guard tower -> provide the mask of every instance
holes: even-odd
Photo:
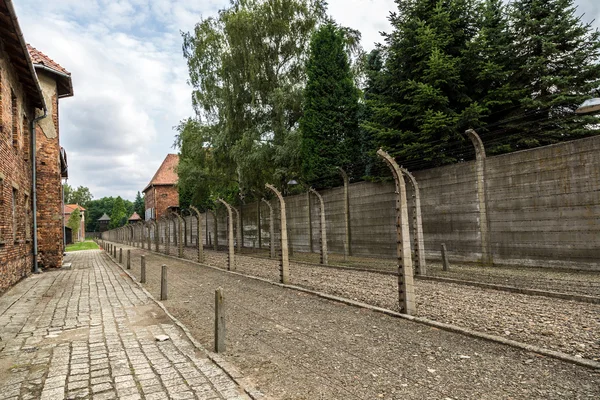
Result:
[[[108,226],[110,222],[110,218],[105,212],[99,220],[98,218],[99,232],[104,232],[108,230]]]

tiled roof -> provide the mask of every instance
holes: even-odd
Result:
[[[72,74],[49,57],[40,51],[29,44],[27,46],[31,59],[34,64],[40,64],[52,69],[56,71],[68,75]]]
[[[134,212],[128,220],[131,221],[136,221],[141,220],[141,217],[136,213],[138,212]]]
[[[176,154],[168,154],[150,182],[143,191],[145,192],[148,188],[154,185],[175,185],[178,181],[178,176],[176,171],[179,161],[179,156]]]
[[[77,204],[65,204],[64,207],[64,212],[65,214],[69,214],[73,212],[76,208],[78,208],[83,211],[87,210],[83,207]]]

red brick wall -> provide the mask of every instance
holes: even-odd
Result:
[[[31,121],[34,116],[34,109],[30,106],[12,66],[9,62],[6,54],[0,51],[0,293],[5,290],[22,278],[30,274],[33,264],[31,195],[32,185],[31,177],[32,173],[31,165],[28,160],[30,152],[25,147],[31,140],[27,137],[31,134],[23,122],[24,118]],[[16,190],[16,218],[13,218],[13,190]],[[16,97],[16,114],[13,119],[12,92]],[[16,148],[13,144],[13,129],[16,129]]]
[[[179,206],[178,188],[174,185],[157,185],[149,188],[145,193],[145,208],[156,208],[156,220],[165,215],[168,207]]]
[[[58,100],[55,84],[52,89],[53,93],[45,93],[46,101],[52,103],[48,105],[53,114],[45,117],[52,120],[56,133],[56,137],[47,137],[53,135],[44,133],[43,129],[38,124],[36,132],[37,155],[36,159],[37,171],[37,207],[38,229],[38,259],[41,267],[48,268],[56,268],[62,266],[63,252],[63,218],[62,195],[62,185],[60,173],[60,154],[58,112]],[[41,72],[40,79],[46,81],[52,78]]]

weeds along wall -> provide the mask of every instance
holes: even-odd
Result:
[[[600,136],[588,138],[485,159],[484,181],[490,248],[494,264],[509,264],[533,266],[553,266],[588,269],[600,269]],[[413,172],[420,189],[425,248],[427,259],[439,259],[441,243],[445,243],[451,259],[457,261],[478,262],[482,256],[481,212],[478,199],[476,161],[470,161],[443,167]],[[350,250],[352,255],[394,258],[396,253],[395,196],[393,183],[360,182],[349,185],[350,230],[351,234]],[[314,195],[302,194],[286,197],[289,239],[292,252],[319,252],[319,202]],[[343,254],[345,233],[344,214],[344,192],[342,186],[320,192],[325,202],[328,251]],[[239,207],[243,224],[243,243],[245,248],[269,248],[269,209],[264,203],[250,203]],[[201,216],[204,241],[214,243],[214,217],[210,214]],[[226,246],[226,211],[217,211],[219,246]],[[277,200],[270,200],[274,210],[275,244],[279,248],[279,206]],[[413,236],[413,195],[411,186],[406,183],[411,230]],[[186,217],[187,231],[192,238],[189,244],[195,243],[196,218]],[[257,227],[260,214],[260,240]]]

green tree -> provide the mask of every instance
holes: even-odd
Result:
[[[291,163],[298,158],[289,158],[289,147],[298,143],[290,136],[296,130],[302,107],[302,89],[306,79],[304,66],[308,55],[308,46],[311,32],[325,17],[325,2],[321,0],[284,0],[272,1],[250,0],[233,0],[228,8],[220,11],[218,17],[204,19],[195,26],[194,32],[183,34],[183,51],[188,63],[190,82],[193,88],[192,100],[204,142],[201,146],[207,148],[213,163],[212,176],[221,178],[221,185],[227,190],[234,185],[243,192],[262,191],[266,181],[284,183],[299,173],[299,165]],[[183,186],[190,180],[183,176]],[[186,166],[180,171],[186,174]]]
[[[87,204],[86,211],[86,231],[91,232],[99,232],[98,219],[105,213],[109,216],[111,215],[115,199],[114,197],[103,197],[103,198],[92,200]]]
[[[513,47],[517,50],[514,62],[517,67],[515,78],[516,84],[523,89],[520,100],[521,108],[518,113],[527,117],[514,122],[516,130],[506,138],[502,151],[512,151],[536,146],[545,145],[598,133],[598,118],[591,116],[577,116],[573,111],[600,86],[600,65],[598,61],[600,54],[600,33],[576,15],[576,7],[573,0],[516,0],[511,3],[510,16],[514,37]]]
[[[91,192],[87,187],[80,186],[76,189],[73,189],[69,184],[63,184],[63,190],[64,200],[65,204],[78,204],[87,209],[87,203],[93,199]]]
[[[63,185],[63,195],[64,203],[67,204],[72,204],[71,201],[71,195],[73,191],[73,189],[69,184],[65,183]]]
[[[378,55],[384,59],[376,78],[372,68],[368,81],[377,85],[376,89],[367,88],[368,119],[362,124],[372,143],[385,148],[404,163],[410,160],[419,160],[422,166],[435,166],[456,161],[456,155],[447,149],[450,142],[463,140],[462,134],[467,128],[479,126],[485,110],[481,104],[473,99],[472,89],[464,82],[470,60],[465,60],[465,53],[476,34],[476,11],[471,0],[408,0],[397,1],[398,11],[389,17],[395,31],[386,35],[386,45]]]
[[[77,207],[70,215],[70,216],[67,222],[67,226],[71,229],[72,233],[72,237],[74,241],[77,237],[79,232],[81,220],[81,213],[79,208]]]
[[[133,205],[134,210],[143,220],[145,217],[145,205],[143,197],[142,197],[140,192],[138,191],[134,202]]]
[[[120,227],[127,223],[128,216],[126,205],[122,198],[119,195],[115,200],[113,204],[112,210],[110,216],[111,220],[109,224],[109,228],[112,229]]]
[[[308,80],[304,93],[303,115],[300,120],[302,173],[308,184],[318,187],[328,187],[339,185],[340,179],[336,167],[343,167],[355,177],[363,176],[359,123],[358,119],[360,91],[355,86],[346,47],[345,31],[329,21],[313,33],[310,45],[310,55],[306,67]]]

